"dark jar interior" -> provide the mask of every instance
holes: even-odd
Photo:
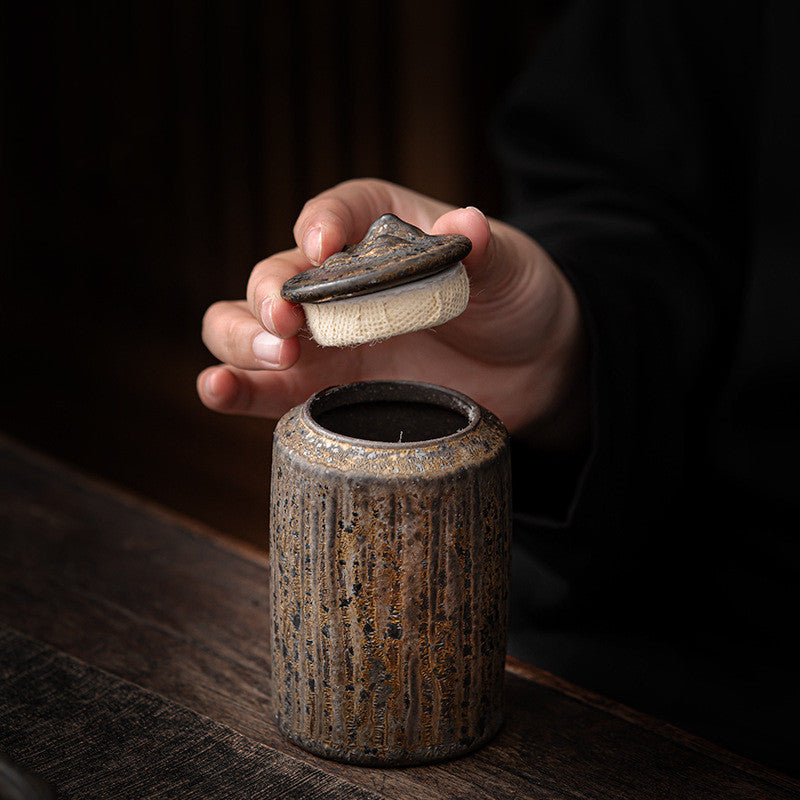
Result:
[[[339,386],[324,390],[310,398],[305,409],[308,420],[328,433],[357,440],[396,445],[419,443],[454,436],[474,428],[479,418],[479,408],[475,402],[454,390],[425,383],[394,381],[372,381]]]

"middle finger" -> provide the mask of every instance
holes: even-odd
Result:
[[[246,301],[222,301],[212,305],[207,311],[203,319],[202,338],[207,347],[219,360],[243,369],[258,369],[281,370],[292,366],[299,356],[299,343],[296,337],[280,338],[266,330],[253,316]]]

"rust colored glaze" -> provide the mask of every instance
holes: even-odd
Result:
[[[423,763],[464,754],[484,744],[500,728],[506,639],[511,518],[508,436],[499,419],[452,389],[410,382],[370,382],[326,389],[284,416],[275,429],[272,475],[270,552],[273,595],[272,646],[273,704],[280,730],[296,743],[315,754],[356,763],[379,765]]]
[[[459,234],[430,235],[392,214],[384,214],[373,222],[364,238],[360,242],[332,255],[320,266],[296,274],[284,283],[281,292],[282,298],[295,303],[319,303],[367,294],[431,276],[456,264],[470,252],[472,245],[468,238]]]

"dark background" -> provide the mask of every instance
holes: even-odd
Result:
[[[265,546],[270,422],[221,416],[206,410],[195,397],[194,375],[213,361],[199,339],[202,312],[216,299],[241,297],[254,262],[292,244],[291,228],[304,200],[341,180],[361,176],[383,177],[451,202],[502,214],[501,187],[486,139],[491,111],[558,8],[553,1],[532,3],[522,17],[506,3],[474,4],[445,0],[393,4],[333,3],[176,2],[160,4],[16,4],[1,11],[0,59],[2,183],[5,196],[0,314],[4,352],[0,429],[44,451],[204,521],[225,533]]]

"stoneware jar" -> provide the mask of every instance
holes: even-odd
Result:
[[[275,428],[272,471],[270,549],[272,596],[272,670],[274,711],[281,731],[299,746],[319,755],[366,765],[423,763],[467,753],[485,743],[500,728],[507,620],[510,537],[510,467],[507,432],[495,416],[456,390],[415,382],[364,382],[326,389],[286,414]]]

